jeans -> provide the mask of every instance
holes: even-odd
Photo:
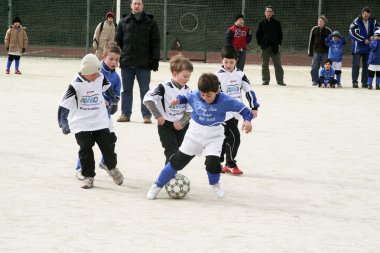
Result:
[[[262,67],[262,79],[263,83],[269,83],[270,79],[269,62],[271,56],[274,67],[276,79],[277,83],[280,84],[284,83],[284,72],[281,63],[281,55],[279,50],[275,55],[272,51],[270,47],[263,49],[262,50],[262,62],[263,60]]]
[[[323,62],[327,59],[328,55],[327,53],[322,53],[324,54],[314,52],[313,54],[311,70],[311,74],[312,82],[318,82],[319,78],[319,71],[320,67],[323,67]]]
[[[358,83],[359,72],[360,64],[360,58],[362,58],[362,66],[361,83],[363,84],[367,84],[368,72],[368,59],[369,55],[367,54],[354,53],[353,55],[352,62],[352,82],[354,83]]]
[[[122,114],[130,117],[132,113],[133,95],[133,89],[135,77],[136,77],[139,85],[140,90],[141,108],[141,112],[143,117],[151,118],[151,114],[150,112],[143,103],[144,95],[149,91],[149,87],[151,76],[151,72],[149,69],[141,68],[129,68],[123,67],[121,69],[121,73],[123,90],[121,94],[121,108]]]
[[[237,62],[236,67],[242,71],[244,70],[245,63],[246,57],[246,52],[245,50],[243,51],[239,51],[238,54],[238,58]]]

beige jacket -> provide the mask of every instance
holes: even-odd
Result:
[[[21,53],[23,48],[27,49],[28,43],[28,38],[26,32],[26,27],[22,27],[21,25],[17,28],[13,25],[12,24],[8,30],[7,29],[6,35],[4,41],[6,49],[7,48],[9,48],[9,52],[19,52]]]
[[[102,50],[106,46],[111,42],[114,42],[115,35],[116,29],[115,30],[115,25],[113,22],[111,23],[104,21],[104,23],[102,31],[100,32],[101,23],[98,24],[95,31],[93,41],[93,47],[95,50],[100,49]]]

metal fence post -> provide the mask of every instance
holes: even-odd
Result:
[[[8,0],[8,25],[9,27],[12,23],[12,0]]]
[[[89,42],[90,26],[90,4],[91,0],[87,0],[87,9],[86,26],[86,44],[85,49],[86,55],[89,51]]]
[[[168,5],[167,0],[164,0],[164,16],[163,33],[163,61],[166,61],[167,59],[167,53],[168,55],[167,48],[167,17]]]

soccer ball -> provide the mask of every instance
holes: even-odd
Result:
[[[178,199],[184,198],[186,195],[190,190],[190,183],[189,179],[185,176],[181,174],[177,173],[165,186],[165,188],[168,194],[171,198]]]

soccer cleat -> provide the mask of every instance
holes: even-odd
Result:
[[[10,70],[8,69],[6,69],[5,74],[10,74]]]
[[[122,114],[117,120],[117,122],[130,122],[130,116],[129,116]]]
[[[232,172],[230,172],[234,175],[242,175],[243,173],[237,166],[233,168],[232,167]]]
[[[150,117],[144,117],[144,122],[143,120],[144,124],[151,124],[152,122],[152,121]]]
[[[162,188],[159,187],[155,184],[154,183],[148,191],[147,194],[147,199],[151,200],[156,199],[156,198],[158,194],[161,190]]]
[[[93,183],[94,179],[93,177],[84,177],[83,184],[82,182],[81,188],[85,189],[89,189],[93,187]]]
[[[85,180],[84,179],[84,178],[81,172],[83,171],[79,168],[79,169],[76,170],[76,178],[81,181]]]
[[[19,74],[20,75],[23,73],[17,69],[16,71],[15,69],[15,74]]]
[[[217,198],[223,198],[225,194],[225,191],[221,188],[219,183],[216,184],[212,185],[211,184],[211,188],[215,191],[214,192]]]
[[[114,168],[114,169],[109,170],[109,174],[113,179],[113,180],[117,185],[121,185],[123,182],[124,178],[122,174],[119,170],[118,168]]]
[[[225,166],[222,168],[221,173],[228,173],[226,174],[231,173],[232,173],[232,172],[228,165],[226,163]]]
[[[100,168],[104,170],[109,174],[109,170],[107,166],[102,162],[100,162],[99,165]]]

